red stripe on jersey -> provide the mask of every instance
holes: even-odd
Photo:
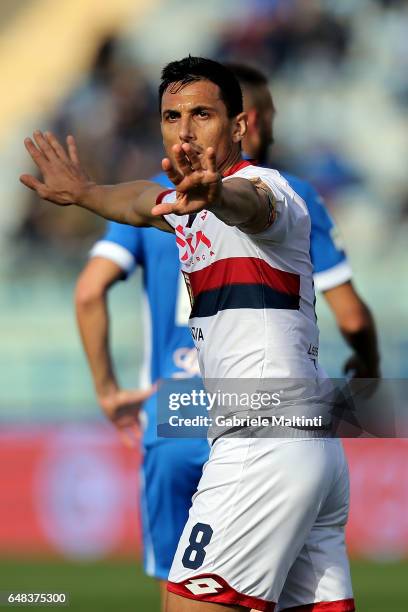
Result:
[[[354,598],[340,600],[328,602],[319,602],[287,608],[283,609],[282,612],[355,612],[355,607]]]
[[[180,596],[195,600],[232,605],[238,605],[263,612],[273,612],[276,605],[274,602],[269,602],[259,598],[245,595],[236,591],[222,578],[215,574],[202,574],[191,578],[179,583],[171,582],[167,582],[167,590]]]
[[[156,205],[162,203],[163,200],[165,196],[174,191],[176,191],[173,189],[167,189],[158,194],[157,198],[156,199]]]
[[[255,165],[251,162],[246,160],[241,160],[241,161],[235,164],[225,172],[222,174],[223,178],[228,177],[234,174],[240,170],[248,166]]]
[[[188,273],[193,293],[195,297],[204,291],[215,289],[228,285],[239,284],[261,284],[266,285],[280,292],[298,296],[300,289],[300,278],[298,274],[283,271],[273,267],[263,260],[256,258],[234,257],[219,260],[200,270]]]

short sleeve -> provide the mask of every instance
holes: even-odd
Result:
[[[114,262],[128,275],[132,272],[136,265],[142,263],[143,258],[142,251],[142,241],[141,228],[135,227],[114,222],[109,222],[107,226],[107,230],[102,239],[95,243],[90,252],[90,257],[103,257]]]
[[[309,210],[311,221],[311,238],[310,251],[314,272],[314,279],[316,288],[321,291],[325,291],[335,287],[348,281],[352,278],[352,271],[345,252],[339,231],[324,204],[322,199],[312,186],[308,185],[308,189],[304,196],[306,204]]]

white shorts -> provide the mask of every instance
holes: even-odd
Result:
[[[350,612],[355,610],[344,538],[344,528],[348,517],[349,495],[348,469],[341,442],[335,439],[243,439],[221,438],[213,445],[209,459],[205,466],[170,572],[168,586],[169,591],[191,599],[242,606],[264,611],[301,610],[325,612]]]

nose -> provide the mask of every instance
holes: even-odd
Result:
[[[194,139],[192,120],[191,122],[191,117],[188,115],[181,118],[179,125],[179,138],[182,143],[187,143]]]

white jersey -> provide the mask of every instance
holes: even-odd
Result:
[[[205,210],[195,215],[178,216],[174,214],[165,215],[166,220],[175,230],[182,270],[186,279],[192,303],[192,309],[189,324],[199,355],[200,368],[203,378],[313,378],[317,376],[318,333],[314,308],[314,291],[309,251],[310,243],[310,219],[306,205],[277,171],[252,165],[248,162],[240,162],[224,177],[224,181],[239,177],[255,181],[259,179],[268,191],[274,210],[274,220],[269,228],[258,234],[246,234],[236,227],[229,226],[220,220],[210,211]],[[165,194],[161,201],[168,203],[175,202],[175,190]]]

